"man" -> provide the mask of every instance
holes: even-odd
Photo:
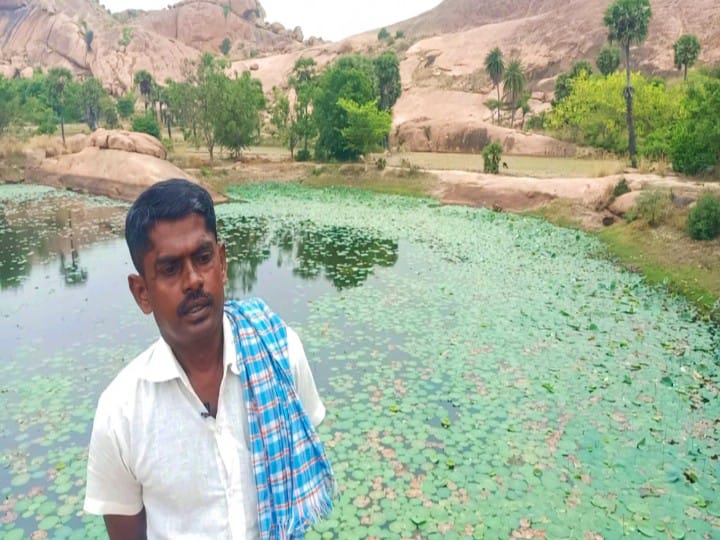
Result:
[[[110,540],[205,538],[209,539],[300,538],[310,525],[331,510],[334,485],[332,471],[314,429],[323,419],[325,414],[299,337],[259,300],[223,303],[227,269],[225,245],[217,241],[216,222],[212,201],[206,190],[188,181],[175,179],[157,184],[145,191],[128,211],[125,236],[137,274],[128,276],[129,289],[143,313],[153,313],[161,338],[120,372],[101,396],[96,412],[89,452],[85,512],[104,516]]]

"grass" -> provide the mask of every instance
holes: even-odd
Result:
[[[622,160],[614,159],[545,157],[504,155],[502,159],[509,167],[501,169],[501,173],[516,176],[530,176],[540,178],[569,177],[595,177],[608,176],[622,173],[625,168],[625,164]],[[394,154],[388,158],[388,166],[399,166],[403,159],[426,169],[455,170],[464,170],[482,172],[483,164],[481,155],[465,154],[408,152]]]
[[[311,187],[320,187],[339,186],[369,190],[374,192],[417,197],[425,197],[430,195],[432,188],[435,184],[435,180],[430,174],[420,171],[401,168],[379,171],[371,165],[366,172],[363,165],[327,165],[316,166],[311,175],[302,180],[303,185]]]
[[[630,269],[641,272],[649,283],[666,286],[671,292],[678,293],[686,297],[704,314],[715,320],[720,322],[720,240],[705,242],[694,241],[673,227],[666,226],[656,229],[650,229],[639,224],[630,224],[620,223],[598,232],[597,236],[606,244],[609,254]]]

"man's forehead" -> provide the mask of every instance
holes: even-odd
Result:
[[[159,248],[192,244],[200,245],[208,242],[215,243],[215,237],[207,228],[204,218],[197,214],[192,214],[183,218],[176,220],[158,220],[151,228],[148,233],[149,246],[149,250],[154,250]]]

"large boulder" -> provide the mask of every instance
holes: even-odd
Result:
[[[620,216],[624,216],[637,205],[637,200],[641,193],[641,191],[631,191],[618,197],[610,204],[609,209],[613,214]]]
[[[26,169],[26,181],[79,191],[126,201],[134,201],[141,192],[157,182],[171,178],[186,178],[196,181],[175,165],[153,156],[110,149],[106,149],[90,146],[79,152],[46,159],[38,167]],[[215,202],[223,202],[227,199],[218,193],[210,191]]]
[[[118,150],[152,156],[156,157],[163,160],[166,158],[166,150],[160,141],[153,137],[145,133],[122,131],[124,130],[113,130],[97,129],[87,140],[88,145],[104,149]]]
[[[175,165],[165,160],[166,151],[158,140],[147,134],[117,130],[98,129],[90,135],[76,135],[67,139],[63,155],[42,149],[26,154],[26,181],[95,194],[126,201],[132,201],[148,187],[160,181],[172,178],[185,178],[198,182]],[[210,189],[214,202],[224,202],[227,198]]]

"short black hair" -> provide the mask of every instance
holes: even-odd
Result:
[[[126,217],[125,228],[125,237],[134,266],[140,275],[144,275],[143,262],[145,254],[152,249],[149,237],[150,231],[157,221],[175,221],[186,217],[193,213],[198,214],[204,218],[206,229],[214,235],[217,241],[217,233],[216,218],[212,198],[206,189],[188,180],[174,178],[154,184],[140,195],[130,208]]]

